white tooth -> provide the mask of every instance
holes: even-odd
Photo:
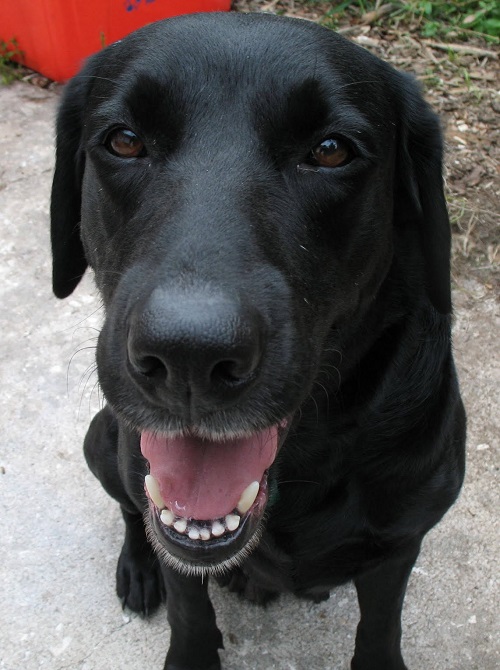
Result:
[[[212,534],[216,537],[218,537],[222,535],[225,531],[225,529],[223,525],[218,521],[214,521],[212,525],[212,530],[211,528]]]
[[[180,518],[173,524],[175,529],[180,533],[184,533],[186,531],[187,525],[187,519],[185,518]]]
[[[257,496],[259,489],[259,482],[254,481],[244,490],[239,501],[237,505],[237,509],[241,514],[245,514],[250,508],[253,504]]]
[[[174,523],[175,516],[172,511],[167,508],[166,508],[164,509],[163,509],[160,516],[162,523],[163,523],[168,526],[170,526]]]
[[[162,498],[159,487],[158,483],[152,475],[148,474],[145,478],[145,485],[149,495],[154,504],[160,509],[166,507],[165,503]]]
[[[210,531],[208,528],[204,527],[199,529],[200,538],[205,541],[210,539],[211,535]]]
[[[192,526],[189,530],[188,535],[190,539],[194,540],[198,540],[200,537],[200,533],[198,529],[196,527]]]
[[[225,521],[227,529],[230,531],[234,531],[238,528],[240,521],[240,516],[234,514],[230,514],[225,517]]]

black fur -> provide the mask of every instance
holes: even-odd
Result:
[[[85,452],[90,468],[121,506],[128,529],[117,572],[117,590],[124,603],[145,614],[156,608],[166,593],[172,635],[165,670],[217,670],[222,639],[206,589],[207,580],[179,574],[157,559],[146,539],[141,515],[148,509],[142,483],[147,467],[139,447],[139,431],[197,431],[208,436],[257,431],[288,419],[288,434],[269,473],[273,494],[260,544],[248,558],[220,580],[260,603],[285,590],[319,601],[336,585],[354,579],[361,611],[352,666],[353,670],[403,670],[400,616],[407,581],[424,536],[456,499],[463,479],[465,420],[452,358],[450,334],[449,226],[442,186],[440,128],[413,80],[340,37],[313,24],[268,16],[231,14],[184,17],[151,25],[97,54],[67,86],[57,121],[57,161],[52,194],[52,233],[55,295],[63,298],[74,289],[89,263],[107,310],[97,352],[99,380],[109,404],[96,416],[86,437]],[[353,160],[338,168],[315,167],[310,151],[332,135],[347,142]],[[125,160],[109,152],[109,134],[116,127],[129,127],[143,140],[148,154]]]

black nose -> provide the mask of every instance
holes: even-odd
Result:
[[[156,288],[146,300],[136,305],[130,315],[127,346],[131,373],[135,381],[150,398],[182,416],[191,416],[193,412],[207,411],[234,403],[255,381],[262,353],[264,339],[264,324],[260,313],[236,296],[198,290],[187,293]]]

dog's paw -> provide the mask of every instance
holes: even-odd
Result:
[[[152,551],[139,555],[131,553],[124,547],[119,557],[116,574],[116,586],[117,594],[123,606],[146,617],[155,610],[161,603],[166,601],[166,593],[159,563],[156,557]]]
[[[257,605],[264,606],[278,597],[279,593],[265,588],[258,584],[252,577],[247,575],[241,569],[237,568],[222,577],[215,577],[220,586],[227,587],[232,592],[236,593],[247,600]]]
[[[357,652],[351,661],[351,670],[408,670],[408,669],[399,653],[395,658],[390,654],[384,654],[380,655],[375,651],[370,655],[366,654],[360,655]]]
[[[202,668],[198,666],[194,667],[180,666],[176,664],[167,664],[164,666],[164,670],[221,670],[221,666],[220,661],[209,666],[205,666]]]

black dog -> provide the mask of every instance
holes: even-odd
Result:
[[[222,641],[207,592],[207,574],[260,603],[285,590],[319,601],[336,585],[354,579],[361,611],[352,666],[355,670],[403,670],[400,618],[406,584],[424,536],[456,499],[463,478],[465,418],[457,384],[450,343],[449,226],[442,187],[440,126],[412,81],[362,49],[311,23],[260,15],[216,14],[185,17],[153,24],[97,54],[67,86],[58,119],[52,217],[55,295],[62,298],[73,292],[88,264],[93,268],[107,314],[97,348],[99,380],[109,405],[93,419],[84,445],[88,465],[123,511],[127,530],[117,572],[117,595],[133,610],[146,613],[158,606],[166,593],[172,640],[165,665],[168,670],[216,670]]]

